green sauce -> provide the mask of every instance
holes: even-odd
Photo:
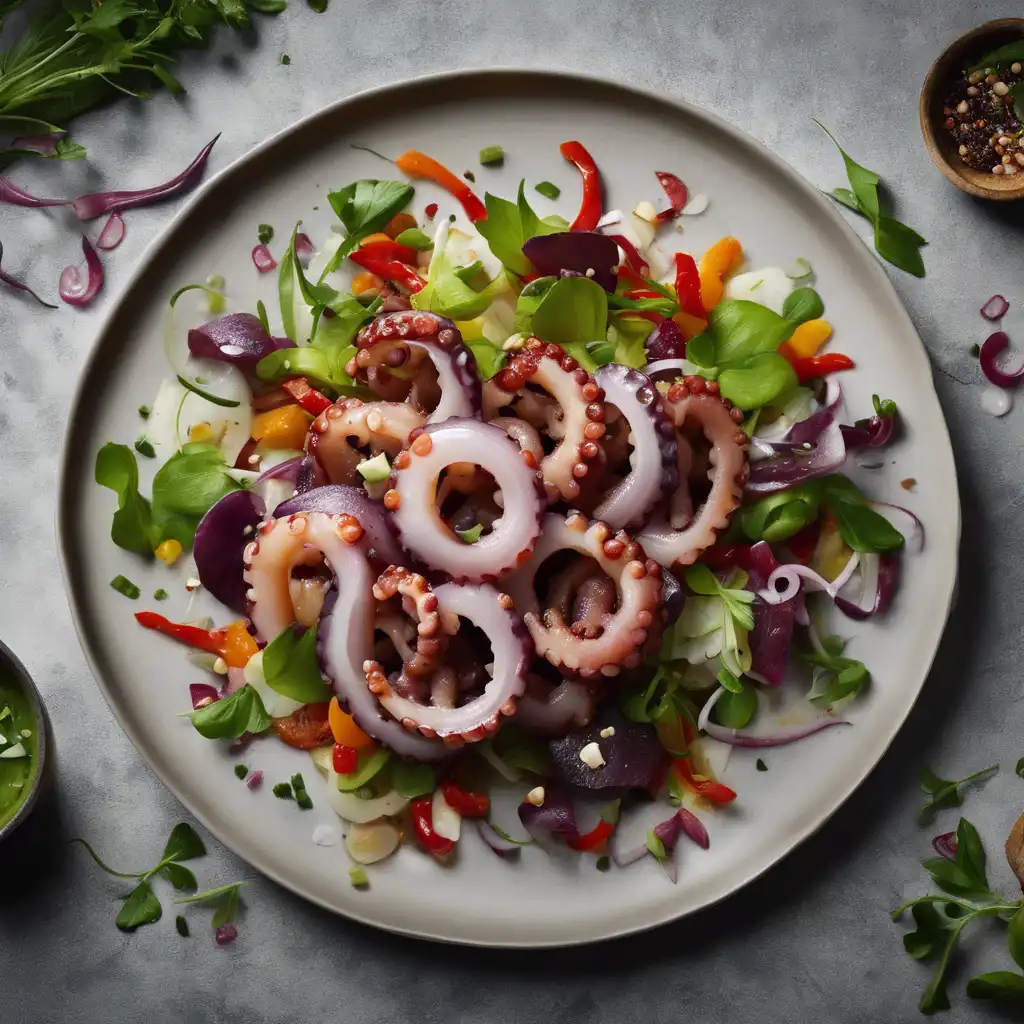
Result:
[[[0,729],[0,733],[7,742],[0,744],[0,754],[20,742],[27,752],[27,756],[16,758],[0,758],[0,828],[14,817],[29,793],[36,768],[39,725],[28,696],[18,682],[0,667]],[[29,736],[22,735],[27,731]]]

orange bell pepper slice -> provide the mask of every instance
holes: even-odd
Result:
[[[252,656],[257,653],[259,649],[256,641],[249,632],[243,620],[238,620],[226,626],[223,653],[223,657],[228,666],[240,668],[244,667]]]
[[[375,741],[358,726],[353,717],[342,709],[336,695],[330,702],[328,713],[328,720],[335,743],[355,749],[360,750],[375,746]]]
[[[469,187],[467,183],[434,159],[423,153],[415,150],[409,150],[398,157],[395,161],[396,166],[409,177],[426,179],[433,181],[452,195],[461,203],[469,220],[475,223],[487,217],[486,208],[483,203]]]
[[[705,253],[700,262],[699,271],[702,304],[706,310],[711,310],[721,301],[724,291],[724,278],[739,266],[743,257],[742,247],[738,240],[731,236],[726,236],[710,247]]]
[[[301,449],[304,444],[309,425],[313,418],[297,404],[288,404],[256,415],[253,420],[251,436],[265,447],[272,449]]]

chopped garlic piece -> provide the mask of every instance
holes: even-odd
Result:
[[[544,787],[538,786],[526,794],[525,801],[537,807],[542,806],[546,796]]]
[[[647,200],[640,201],[633,211],[633,215],[650,224],[655,224],[657,221],[657,213],[653,205]]]
[[[606,764],[605,760],[599,746],[596,742],[591,742],[582,748],[579,755],[580,759],[591,768],[596,770]]]
[[[608,726],[601,730],[600,737],[605,739],[613,737],[615,734],[615,728],[612,726]]]
[[[217,657],[213,665],[214,672],[221,675],[226,675],[229,667],[223,657]]]
[[[190,592],[191,592],[197,589],[201,586],[201,581],[195,577],[189,577],[185,582],[185,589]]]

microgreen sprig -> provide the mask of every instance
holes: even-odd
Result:
[[[114,922],[120,930],[130,932],[142,925],[155,922],[162,917],[162,907],[150,884],[150,879],[159,875],[165,878],[179,891],[193,892],[199,887],[192,871],[181,863],[205,855],[206,849],[201,839],[192,827],[186,823],[179,823],[173,828],[159,861],[152,869],[135,873],[120,872],[108,867],[86,840],[77,837],[71,841],[81,844],[104,871],[114,877],[138,880],[138,884],[127,897]]]

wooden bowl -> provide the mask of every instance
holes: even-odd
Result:
[[[1001,200],[1024,199],[1024,172],[1007,178],[976,170],[963,163],[953,140],[943,127],[943,105],[947,90],[964,66],[991,50],[1024,37],[1024,18],[1004,18],[985,23],[958,37],[934,62],[925,79],[920,97],[920,122],[925,144],[936,165],[946,178],[961,190],[979,198]]]

